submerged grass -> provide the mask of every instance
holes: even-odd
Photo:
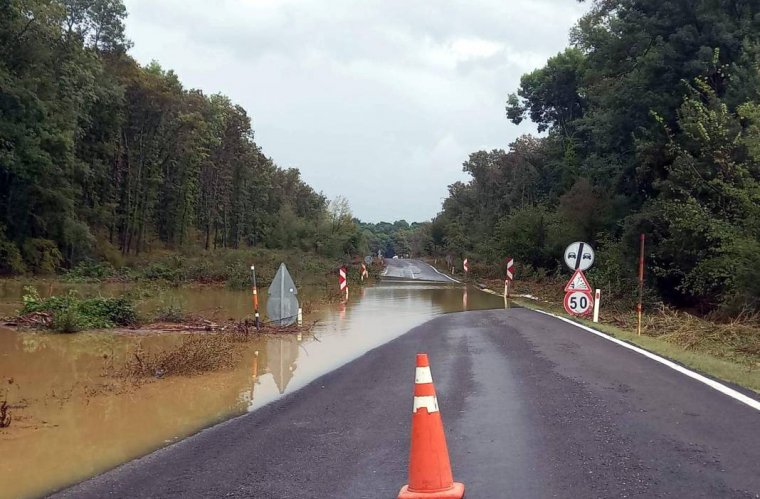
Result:
[[[146,352],[140,344],[129,359],[120,367],[109,366],[107,372],[114,377],[138,382],[150,378],[161,378],[171,376],[190,376],[234,368],[241,358],[247,342],[258,339],[263,335],[301,334],[308,333],[316,323],[280,327],[265,323],[257,330],[251,321],[230,321],[218,324],[199,317],[189,317],[184,324],[154,324],[144,326],[150,331],[194,332],[183,337],[178,344],[155,352]]]
[[[233,368],[239,360],[241,353],[236,347],[232,334],[214,333],[189,335],[173,348],[153,353],[147,352],[140,347],[135,351],[131,359],[121,368],[116,371],[117,376],[133,379],[158,378],[169,376],[186,376]]]

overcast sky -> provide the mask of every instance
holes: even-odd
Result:
[[[331,199],[340,194],[348,198],[354,215],[365,221],[426,221],[439,212],[449,184],[468,177],[460,170],[469,153],[482,149],[505,148],[518,135],[535,131],[531,123],[515,127],[506,120],[504,108],[507,94],[516,90],[521,75],[536,68],[567,45],[568,31],[589,5],[570,0],[213,0],[124,0],[129,12],[127,32],[134,45],[131,54],[143,65],[154,59],[177,72],[184,85],[211,93],[222,92],[247,109],[252,118],[257,144],[282,167],[299,167],[305,181]]]

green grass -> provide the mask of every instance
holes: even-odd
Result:
[[[104,280],[113,280],[129,282],[158,282],[170,285],[180,285],[189,283],[224,284],[231,289],[248,289],[251,285],[251,265],[255,265],[258,285],[264,287],[270,285],[281,263],[285,263],[290,273],[296,281],[306,286],[318,286],[334,287],[337,280],[337,269],[342,265],[349,266],[349,281],[359,284],[359,264],[329,258],[298,250],[274,250],[258,248],[235,249],[166,251],[127,257],[122,267],[116,269],[103,262],[84,262],[65,274],[62,279],[72,282],[100,282]],[[371,276],[380,272],[372,266],[369,270]]]
[[[134,305],[131,301],[125,298],[108,298],[104,297],[86,298],[81,298],[73,291],[66,295],[41,298],[35,287],[28,287],[23,298],[23,306],[20,312],[21,316],[38,313],[49,314],[52,319],[48,327],[56,332],[73,333],[86,329],[109,328],[132,325],[137,323],[137,316]]]

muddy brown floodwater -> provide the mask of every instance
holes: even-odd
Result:
[[[165,349],[183,340],[182,334],[156,334],[85,332],[69,335],[17,331],[0,328],[0,401],[7,398],[13,419],[10,427],[0,430],[0,497],[34,497],[59,489],[183,438],[213,424],[261,407],[439,314],[456,311],[505,307],[503,299],[472,288],[431,285],[386,283],[354,292],[348,304],[322,304],[305,318],[318,323],[308,335],[261,337],[239,346],[243,357],[235,369],[188,377],[176,376],[152,380],[138,386],[106,375],[109,366],[122,364],[139,346],[148,352]],[[174,299],[190,312],[212,311],[222,317],[242,318],[250,314],[250,294],[221,288],[188,288],[163,291],[143,302],[146,309]],[[0,315],[12,314],[21,304],[22,284],[15,282],[0,284]],[[75,287],[82,294],[116,295],[128,291],[125,286]],[[37,285],[43,294],[61,292],[72,287],[50,282]]]

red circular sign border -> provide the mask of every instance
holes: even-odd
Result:
[[[570,315],[581,317],[591,314],[593,310],[594,303],[594,299],[590,291],[574,290],[566,293],[563,302],[563,306],[565,311]],[[568,303],[570,295],[575,293],[582,293],[586,295],[588,299],[589,303],[589,307],[587,311],[581,314],[576,313],[571,310]]]

